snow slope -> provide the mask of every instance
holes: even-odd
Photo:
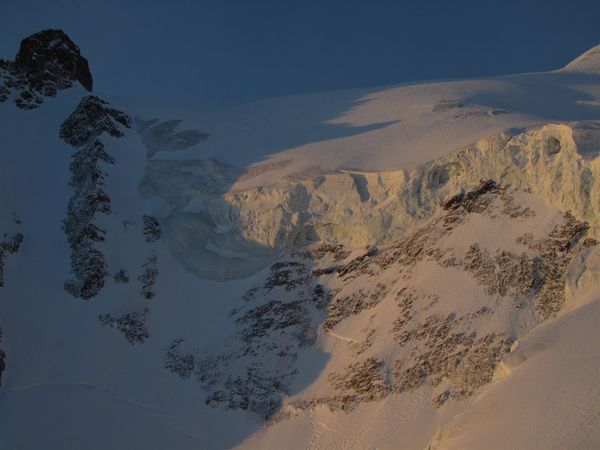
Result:
[[[102,96],[103,103],[89,98],[90,81],[61,68],[58,79],[43,79],[39,90],[21,66],[0,66],[9,93],[0,105],[3,142],[0,170],[0,280],[0,347],[5,353],[0,392],[0,448],[366,448],[596,448],[600,443],[598,431],[598,245],[600,230],[600,60],[597,46],[559,71],[476,80],[434,82],[367,90],[343,91],[279,98],[219,111],[186,111]],[[60,36],[50,44],[49,64],[79,58],[79,51]],[[93,293],[87,301],[64,289],[66,279],[89,281]],[[19,232],[24,239],[14,252],[10,244]],[[26,108],[14,102],[35,93]],[[72,134],[59,132],[70,116]],[[97,159],[99,144],[107,154]]]
[[[445,424],[432,440],[431,449],[443,448],[452,449],[480,448],[482,442],[494,442],[506,448],[585,449],[597,448],[600,437],[600,416],[597,408],[600,386],[598,378],[598,359],[586,355],[599,355],[600,345],[597,335],[600,304],[597,300],[537,329],[520,342],[519,348],[507,358],[502,376],[487,392],[483,393],[468,411],[458,415]]]

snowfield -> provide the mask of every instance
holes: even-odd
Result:
[[[386,448],[469,449],[600,449],[600,47],[593,48],[561,70],[476,80],[431,82],[372,89],[327,92],[272,99],[228,109],[209,111],[156,107],[90,92],[86,61],[68,37],[53,32],[37,35],[15,61],[0,63],[0,119],[3,141],[0,169],[0,405],[0,449]],[[52,68],[38,75],[27,65],[30,50]]]

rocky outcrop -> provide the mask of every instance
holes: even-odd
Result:
[[[73,147],[80,147],[95,141],[105,132],[112,137],[118,138],[124,135],[122,127],[131,128],[131,120],[125,113],[109,107],[108,103],[96,96],[90,95],[82,99],[74,111],[62,124],[60,128],[60,137]]]
[[[156,255],[153,254],[148,257],[146,261],[142,266],[143,271],[138,277],[138,281],[141,285],[141,289],[140,291],[141,295],[144,299],[149,300],[155,297],[156,293],[154,289],[155,284],[159,273],[158,268],[158,259]]]
[[[523,249],[521,254],[506,250],[499,250],[492,255],[474,242],[462,256],[444,245],[445,239],[472,220],[473,215],[495,217],[502,215],[516,222],[532,218],[536,214],[531,208],[519,206],[511,192],[489,179],[469,191],[451,198],[442,205],[444,212],[394,245],[363,254],[338,267],[335,273],[338,278],[354,285],[345,288],[354,294],[342,296],[343,290],[334,297],[328,308],[328,317],[323,326],[324,330],[331,329],[350,314],[339,315],[338,302],[354,314],[375,308],[378,303],[365,302],[366,308],[356,308],[356,295],[367,300],[375,297],[364,295],[362,286],[369,284],[366,280],[383,278],[388,271],[397,271],[408,283],[415,275],[418,267],[432,262],[451,271],[462,270],[473,275],[477,284],[484,289],[479,309],[464,313],[440,313],[445,302],[438,294],[424,295],[408,284],[398,290],[394,300],[400,311],[389,332],[399,347],[397,360],[386,369],[382,361],[372,358],[348,366],[344,372],[331,374],[329,380],[340,394],[330,397],[318,398],[311,402],[295,404],[295,408],[326,404],[332,409],[349,410],[362,401],[376,400],[393,393],[417,389],[426,384],[436,389],[431,403],[438,408],[450,398],[457,399],[472,395],[482,386],[491,382],[497,366],[516,338],[513,322],[508,322],[507,327],[481,332],[481,323],[508,314],[517,322],[529,323],[528,330],[556,315],[565,302],[565,285],[567,281],[567,268],[571,260],[582,251],[598,244],[596,240],[586,237],[590,227],[567,212],[544,237],[535,239],[529,234],[516,239]],[[366,348],[372,346],[373,329],[369,329],[365,337]],[[391,378],[382,375],[386,370],[391,374]]]
[[[496,369],[515,341],[538,325],[554,317],[564,305],[568,266],[571,260],[597,243],[589,234],[589,226],[569,213],[557,214],[533,234],[523,235],[511,230],[529,229],[539,222],[532,194],[504,186],[493,180],[484,180],[472,189],[447,198],[433,217],[394,243],[352,252],[339,244],[323,243],[292,252],[282,261],[272,265],[264,282],[248,291],[230,315],[236,330],[222,354],[204,354],[194,361],[197,378],[207,391],[207,403],[215,407],[249,410],[269,420],[278,420],[303,410],[323,405],[332,410],[350,411],[363,402],[378,401],[388,396],[429,387],[431,405],[440,408],[448,401],[472,396],[492,380]],[[307,349],[329,340],[337,342],[330,355],[331,360],[318,378],[316,392],[290,398],[290,388],[304,368],[298,363]],[[471,241],[474,227],[501,221],[505,235],[489,244],[483,241]],[[190,353],[179,353],[176,346],[171,350],[173,362]]]
[[[328,296],[323,286],[316,284],[304,259],[283,261],[272,265],[270,274],[263,283],[249,290],[239,301],[239,306],[230,313],[237,331],[227,344],[229,352],[225,354],[203,354],[197,362],[197,378],[208,391],[207,404],[220,408],[249,410],[267,419],[276,412],[289,392],[289,387],[298,372],[296,362],[301,351],[315,344],[317,323],[315,317],[324,316],[322,311]]]
[[[113,275],[113,279],[116,283],[120,283],[125,284],[129,283],[130,279],[129,275],[125,269],[120,269]]]
[[[371,357],[366,359],[349,365],[343,373],[330,373],[328,380],[336,391],[341,393],[327,400],[328,403],[334,410],[339,408],[345,411],[351,410],[353,406],[366,401],[382,400],[388,394],[390,387],[386,380],[383,362]]]
[[[13,234],[4,233],[4,240],[0,244],[0,287],[4,287],[4,268],[6,255],[13,255],[17,254],[23,241],[23,235],[21,232],[17,232]]]
[[[387,293],[387,288],[382,283],[378,283],[371,289],[360,289],[347,296],[335,296],[328,306],[327,313],[327,317],[323,325],[324,330],[330,330],[337,324],[346,318],[352,315],[358,314],[363,311],[373,308],[380,302]]]
[[[121,332],[127,341],[132,345],[144,343],[149,337],[148,329],[146,325],[146,321],[149,310],[148,308],[141,309],[143,310],[130,312],[119,317],[114,317],[109,314],[105,314],[98,317],[100,322],[107,327],[114,328]]]
[[[66,142],[77,149],[72,155],[72,161],[69,167],[71,174],[70,186],[74,190],[67,207],[67,215],[63,223],[63,228],[66,234],[71,252],[70,258],[73,278],[65,282],[65,290],[75,297],[87,300],[96,296],[101,290],[108,275],[108,270],[103,253],[95,246],[105,241],[105,231],[93,223],[96,213],[110,214],[111,210],[110,198],[103,189],[106,174],[102,168],[102,164],[114,164],[115,159],[106,152],[100,137],[104,132],[113,137],[121,137],[123,133],[119,127],[130,127],[130,119],[123,113],[108,107],[107,103],[95,96],[88,96],[81,101],[75,110],[62,124],[60,130],[60,137]]]
[[[147,215],[143,215],[143,232],[144,238],[146,242],[151,243],[157,241],[161,236],[161,229],[160,224],[156,218],[152,216]]]
[[[196,356],[192,353],[185,353],[180,349],[183,339],[175,339],[165,350],[164,363],[164,367],[171,372],[178,375],[180,378],[185,379],[189,378],[192,374],[195,368]]]
[[[48,29],[34,34],[22,40],[18,53],[13,61],[0,60],[0,103],[12,97],[19,108],[26,109],[32,109],[37,107],[42,103],[44,97],[55,97],[58,91],[72,87],[75,82],[79,82],[86,90],[92,91],[93,83],[87,60],[81,55],[79,49],[62,30]]]

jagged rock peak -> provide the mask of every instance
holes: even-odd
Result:
[[[91,140],[96,138],[105,132],[114,137],[119,137],[123,136],[123,132],[119,128],[119,124],[124,126],[130,129],[131,123],[131,119],[124,113],[115,109],[108,107],[108,103],[96,96],[91,95],[83,98],[72,114],[62,123],[60,130],[60,137],[73,147],[78,147]]]
[[[57,78],[61,75],[80,82],[88,91],[92,91],[93,83],[87,60],[80,53],[78,46],[61,30],[49,29],[34,34],[22,40],[19,51],[15,58],[15,64],[28,72],[30,77],[42,82],[46,79]]]
[[[19,50],[13,61],[0,60],[0,80],[4,79],[0,89],[0,101],[6,101],[13,92],[17,94],[15,100],[16,105],[23,109],[33,109],[43,103],[42,97],[54,97],[59,90],[70,88],[77,81],[88,91],[92,91],[93,83],[87,60],[82,56],[78,47],[62,30],[48,29],[34,34],[22,40]]]

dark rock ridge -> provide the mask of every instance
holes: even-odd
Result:
[[[55,97],[58,91],[72,87],[75,82],[79,82],[86,90],[92,91],[93,83],[87,60],[80,54],[80,50],[62,30],[48,29],[34,34],[22,40],[19,51],[13,61],[0,60],[0,102],[6,101],[13,92],[16,96],[15,103],[21,109],[32,109],[38,107],[43,101],[43,97]]]
[[[130,118],[123,113],[108,107],[106,102],[95,96],[84,97],[75,110],[61,125],[60,136],[65,142],[78,149],[72,154],[73,159],[69,167],[71,174],[70,186],[74,189],[67,207],[67,215],[63,223],[63,228],[66,234],[71,252],[71,269],[73,278],[65,282],[65,290],[73,296],[87,300],[97,295],[104,285],[105,279],[109,274],[103,253],[96,248],[96,244],[104,242],[106,232],[93,223],[96,213],[110,214],[111,210],[110,198],[102,189],[106,174],[101,168],[102,164],[114,164],[114,160],[105,150],[99,138],[104,132],[114,137],[124,136],[119,126],[130,127]]]
[[[123,126],[127,128],[131,128],[131,120],[125,113],[109,107],[108,103],[96,96],[91,95],[83,98],[75,110],[62,124],[60,130],[60,137],[73,147],[80,147],[88,143],[97,139],[103,132],[115,138],[122,137],[124,134],[120,127]]]

